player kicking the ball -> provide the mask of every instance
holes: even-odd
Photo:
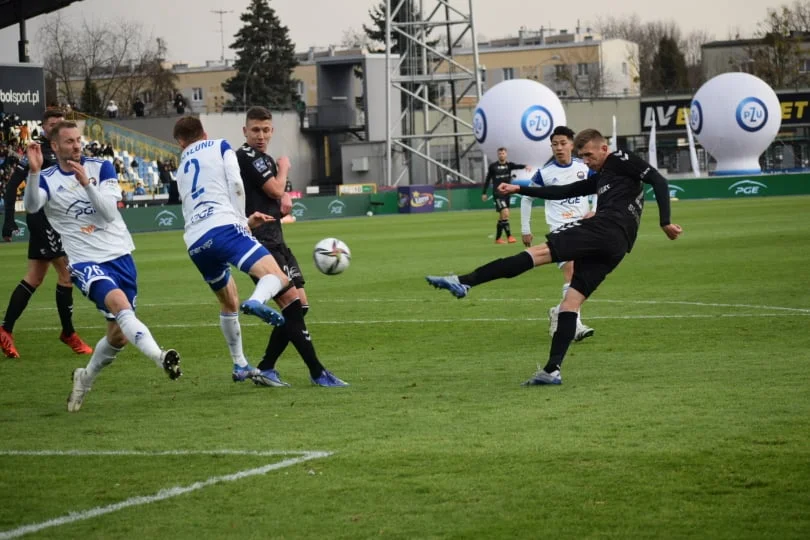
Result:
[[[233,361],[232,380],[237,383],[261,374],[244,357],[238,311],[255,316],[274,326],[284,325],[284,317],[265,304],[288,285],[289,280],[268,251],[250,234],[250,229],[273,218],[257,212],[245,218],[245,192],[236,154],[225,139],[209,139],[199,119],[194,117],[184,117],[176,122],[173,135],[183,150],[177,176],[177,183],[182,205],[185,224],[184,238],[189,255],[220,303],[220,325]],[[230,264],[257,279],[256,287],[248,300],[240,304],[236,285],[230,273]]]
[[[495,260],[461,276],[427,276],[427,281],[435,287],[448,290],[458,298],[464,298],[472,287],[497,279],[515,277],[537,266],[563,261],[574,261],[574,271],[570,286],[559,308],[557,328],[552,338],[548,361],[524,385],[558,385],[562,383],[560,369],[569,346],[575,336],[577,315],[583,303],[632,248],[637,236],[644,200],[644,183],[652,185],[659,210],[660,226],[669,239],[676,240],[682,232],[681,226],[670,222],[670,201],[667,181],[657,170],[640,158],[621,150],[610,154],[605,138],[595,129],[587,129],[575,135],[574,146],[587,167],[599,173],[589,178],[569,185],[536,187],[501,184],[500,191],[505,195],[516,193],[553,200],[595,194],[599,195],[599,204],[593,217],[568,224],[548,234],[546,243],[530,247],[516,255]]]

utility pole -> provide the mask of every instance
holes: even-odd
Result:
[[[211,10],[211,12],[219,16],[219,20],[221,39],[221,56],[220,60],[224,65],[225,59],[224,53],[225,49],[224,39],[224,35],[223,16],[226,14],[233,13],[233,10]]]

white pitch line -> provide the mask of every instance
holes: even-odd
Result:
[[[211,477],[206,480],[185,486],[177,486],[161,490],[151,496],[136,496],[120,502],[79,512],[70,512],[69,514],[42,522],[22,526],[15,529],[0,532],[0,540],[11,539],[50,528],[90,519],[128,508],[165,500],[221,483],[237,481],[248,477],[265,474],[269,472],[315,459],[323,458],[333,455],[329,452],[312,451],[308,452],[297,452],[300,456],[255,468],[243,470],[232,474]],[[102,451],[33,451],[26,453],[22,451],[12,451],[0,452],[0,455],[60,455],[73,456],[118,455],[154,456],[171,455],[213,455],[217,454],[276,455],[277,453],[268,454],[227,450],[225,451],[205,451],[201,452],[185,451],[152,452]],[[293,453],[283,452],[282,455],[288,455]]]
[[[419,324],[481,322],[527,322],[548,321],[547,317],[496,317],[464,318],[405,319],[355,320],[308,320],[307,325],[374,325],[397,324]],[[779,317],[810,316],[810,312],[799,312],[797,313],[739,313],[664,315],[631,315],[599,316],[589,315],[587,320],[644,320],[667,319],[704,319],[727,318],[770,318]],[[149,328],[166,328],[170,329],[191,328],[220,327],[219,323],[212,323],[149,324]],[[32,333],[60,330],[62,327],[34,327],[23,330]],[[104,330],[107,326],[91,325],[76,325],[77,330]],[[250,327],[267,326],[267,324],[242,321],[241,327]]]
[[[776,306],[747,304],[654,300],[624,300],[602,299],[589,299],[587,304],[605,303],[639,305],[674,305],[702,307],[759,309],[803,313],[810,313],[810,308],[799,308]],[[432,303],[427,298],[365,298],[343,299],[325,298],[317,300],[317,304],[392,303]],[[468,301],[475,302],[520,303],[527,302],[538,303],[559,301],[558,296],[552,299],[546,298],[513,297],[495,298],[484,298],[470,297]],[[138,303],[138,307],[162,307],[185,306],[200,306],[201,302]],[[54,306],[29,307],[28,310],[39,311],[53,311],[58,309]],[[90,311],[95,309],[87,302],[73,306],[77,309]]]

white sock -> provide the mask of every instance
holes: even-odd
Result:
[[[128,340],[144,354],[158,365],[162,370],[161,349],[155,341],[146,325],[138,319],[133,311],[128,308],[119,312],[116,318],[117,323]]]
[[[562,287],[562,298],[564,299],[568,289],[570,288],[570,282],[566,283],[564,283]]]
[[[252,300],[256,300],[262,303],[265,303],[279,293],[282,287],[281,280],[275,275],[269,274],[260,278],[253,293],[249,299]]]
[[[95,379],[103,368],[111,364],[121,349],[113,347],[108,341],[106,336],[101,338],[94,348],[94,351],[85,369],[85,378],[87,384],[92,384]]]
[[[237,313],[220,313],[220,326],[234,363],[244,368],[248,363],[243,353],[243,349],[240,323]]]

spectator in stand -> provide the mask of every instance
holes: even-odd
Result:
[[[177,114],[181,115],[185,114],[186,103],[183,96],[180,92],[176,92],[174,99],[174,105],[176,109]]]
[[[138,95],[135,99],[133,106],[133,111],[136,117],[143,117],[145,112],[145,104]]]
[[[106,110],[108,118],[112,119],[117,118],[118,114],[118,107],[115,102],[114,100],[110,100]]]
[[[146,195],[146,192],[142,181],[138,181],[138,182],[134,191],[135,196],[136,195]]]

